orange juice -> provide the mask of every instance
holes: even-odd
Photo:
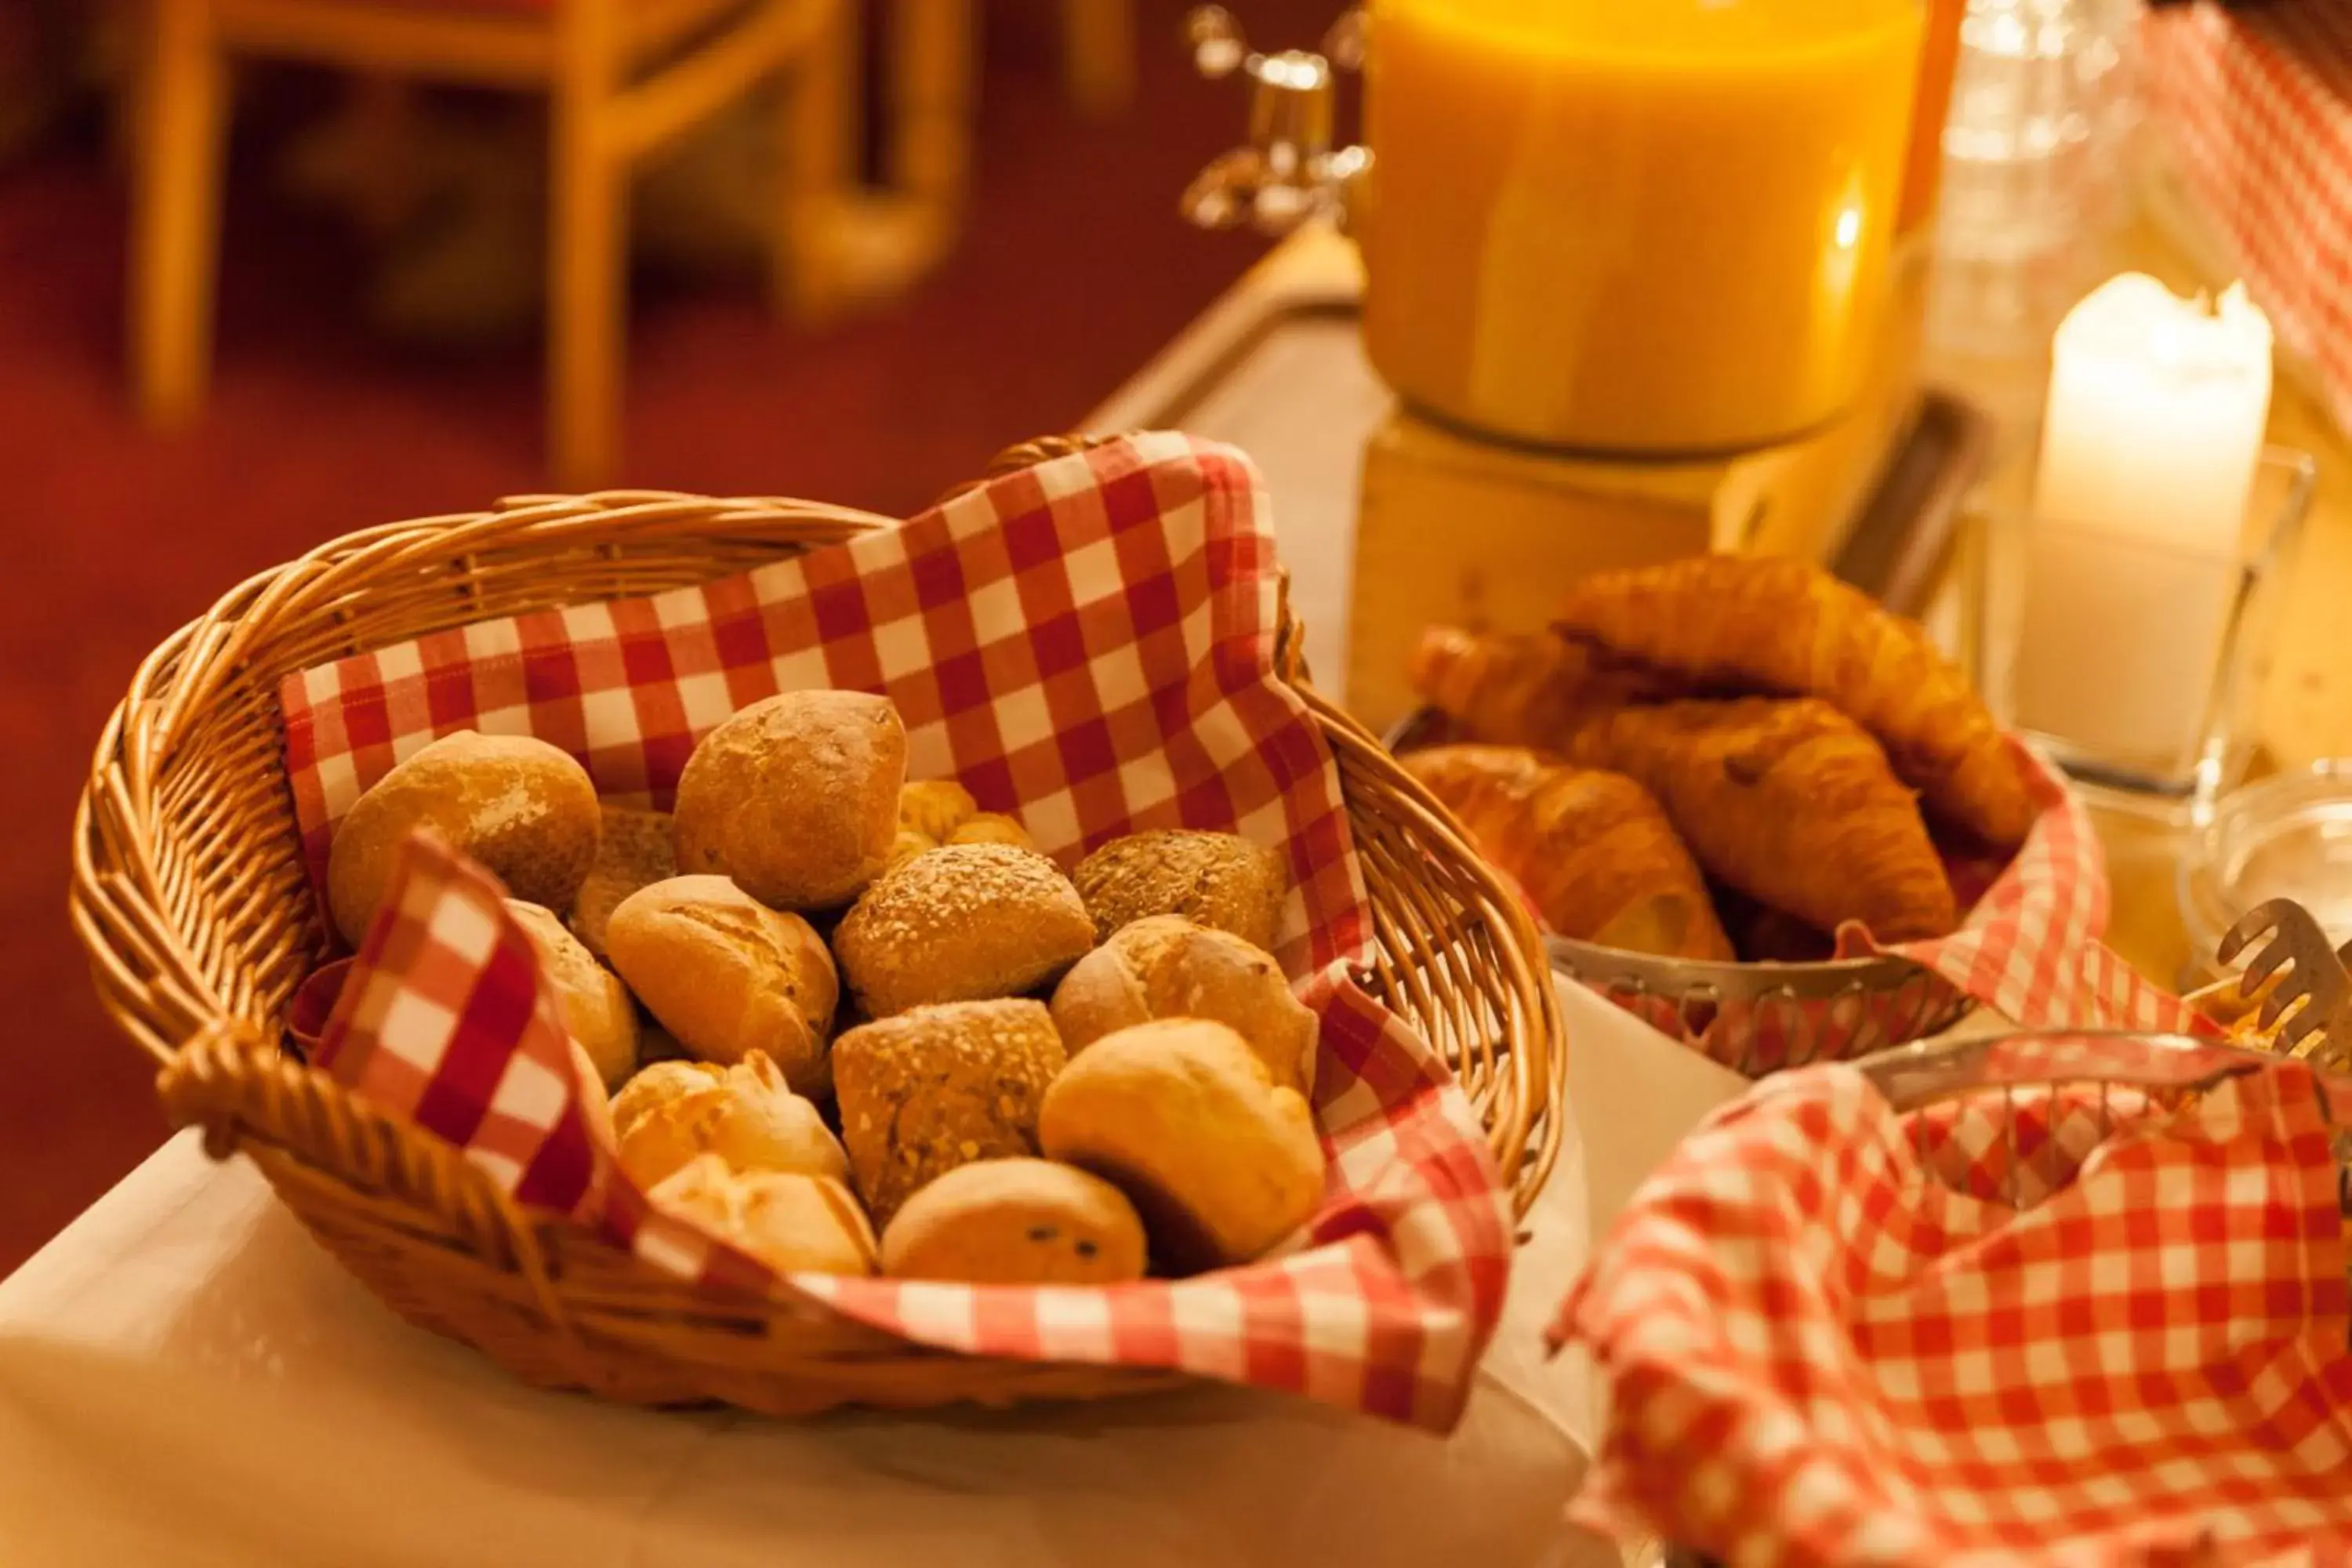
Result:
[[[1351,213],[1368,265],[1364,331],[1374,364],[1406,402],[1441,418],[1508,438],[1591,451],[1685,455],[1743,450],[1801,434],[1834,416],[1856,391],[1883,297],[1922,42],[1920,0],[1371,0],[1365,114],[1374,164]]]

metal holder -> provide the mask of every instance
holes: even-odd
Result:
[[[1546,944],[1552,969],[1630,1011],[1654,1028],[1748,1078],[1812,1063],[1854,1058],[1944,1032],[1971,1011],[1975,1002],[1936,973],[1903,958],[1878,956],[1804,963],[1725,963],[1661,957],[1549,934]],[[1383,738],[1391,753],[1442,743],[1448,738],[1444,715],[1426,708],[1406,717]]]
[[[1903,958],[1879,956],[1811,963],[1711,963],[1638,953],[1556,936],[1546,938],[1552,968],[1618,1005],[1657,1029],[1748,1078],[1819,1062],[1851,1059],[1943,1033],[1973,1008],[1974,1001],[1936,973]]]
[[[1267,235],[1282,236],[1312,219],[1328,217],[1344,225],[1349,191],[1371,164],[1371,153],[1362,146],[1332,147],[1336,112],[1335,70],[1355,71],[1360,66],[1367,24],[1360,9],[1347,10],[1326,36],[1320,53],[1298,49],[1264,55],[1250,48],[1237,21],[1220,5],[1193,9],[1186,20],[1186,38],[1200,74],[1213,80],[1240,73],[1252,84],[1248,142],[1214,159],[1185,190],[1180,206],[1189,223],[1213,230],[1249,226]]]

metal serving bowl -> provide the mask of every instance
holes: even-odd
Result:
[[[1861,1057],[1944,1032],[1971,1010],[1972,1001],[1935,972],[1900,958],[1874,957],[1808,963],[1716,963],[1664,958],[1552,936],[1547,939],[1553,967],[1720,1063],[1751,1078],[1809,1063]]]
[[[1877,956],[1805,963],[1717,963],[1656,956],[1552,935],[1547,939],[1552,967],[1718,1062],[1750,1078],[1809,1063],[1856,1058],[1944,1032],[1972,1009],[1972,1000],[1934,972],[1901,958]],[[1451,740],[1444,714],[1423,708],[1391,728],[1383,743],[1398,754]]]

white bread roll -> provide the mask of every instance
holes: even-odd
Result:
[[[596,856],[601,828],[599,804],[587,772],[563,750],[531,737],[483,735],[467,730],[436,740],[397,765],[363,794],[338,826],[330,854],[328,889],[332,921],[346,942],[359,947],[389,885],[396,855],[412,832],[424,829],[499,877],[511,897],[553,910],[568,909]]]

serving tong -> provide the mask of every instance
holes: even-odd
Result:
[[[2284,897],[2261,903],[2242,915],[2222,937],[2215,955],[2223,967],[2233,964],[2251,949],[2253,954],[2233,984],[2238,999],[2249,1004],[2261,997],[2255,1021],[2279,1054],[2311,1060],[2337,1072],[2352,1071],[2352,941],[2333,948],[2318,921],[2301,904]],[[2233,984],[2226,980],[2202,995],[2226,992]]]

